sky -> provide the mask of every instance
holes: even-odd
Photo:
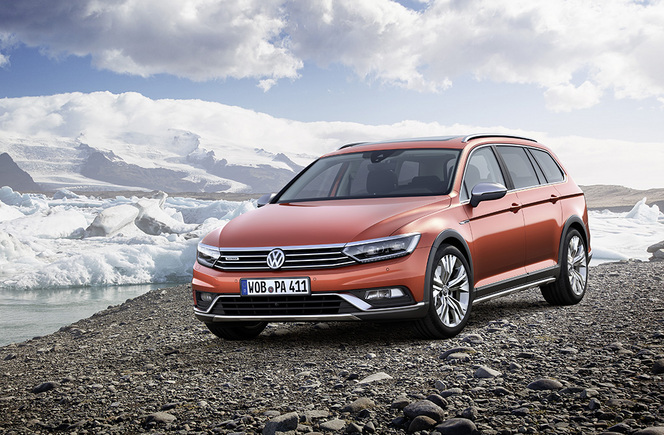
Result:
[[[114,94],[137,92],[150,99],[200,100],[236,106],[275,117],[305,123],[349,122],[372,126],[391,125],[411,121],[442,126],[471,126],[482,131],[527,131],[560,142],[567,138],[587,138],[590,145],[580,156],[591,160],[594,153],[620,151],[615,158],[632,155],[629,165],[649,164],[648,170],[664,165],[664,1],[654,0],[402,0],[75,0],[4,0],[0,5],[0,99],[57,95],[62,93],[108,91]],[[664,175],[650,174],[651,180],[641,180],[633,186],[664,187]],[[596,158],[595,170],[611,155]],[[584,162],[573,162],[575,168],[584,169]]]

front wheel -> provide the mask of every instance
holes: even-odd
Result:
[[[435,255],[433,269],[430,273],[430,284],[427,290],[429,295],[429,309],[426,316],[416,322],[416,328],[420,334],[426,338],[432,338],[436,339],[453,337],[459,333],[465,326],[470,316],[473,296],[473,287],[469,264],[465,257],[456,247],[449,245],[443,245]]]
[[[267,325],[267,322],[238,322],[226,323],[220,322],[222,323],[205,323],[208,329],[216,336],[223,339],[232,340],[249,340],[255,338],[264,330]]]
[[[587,289],[588,271],[588,255],[587,248],[581,235],[577,230],[572,229],[566,234],[563,246],[562,261],[560,265],[560,272],[556,281],[552,283],[544,285],[540,287],[542,294],[547,302],[552,305],[572,305],[580,302],[583,298]]]

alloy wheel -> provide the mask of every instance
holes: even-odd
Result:
[[[466,269],[460,259],[456,256],[452,254],[447,254],[442,257],[435,268],[433,279],[433,289],[432,293],[434,306],[437,314],[442,323],[448,327],[454,327],[460,324],[465,317],[469,306],[470,298],[470,284]]]
[[[569,239],[567,254],[567,265],[569,282],[573,293],[578,296],[582,295],[584,293],[586,285],[588,269],[586,251],[583,242],[579,236],[575,235]]]

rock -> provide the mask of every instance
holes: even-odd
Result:
[[[448,406],[448,401],[444,398],[441,396],[437,394],[432,394],[428,396],[427,396],[426,400],[428,400],[439,406],[444,409]]]
[[[375,403],[370,399],[366,397],[362,397],[357,399],[353,402],[351,404],[347,405],[341,409],[341,412],[347,412],[356,413],[362,410],[366,409],[370,409],[374,407]]]
[[[651,427],[640,430],[639,430],[633,434],[635,435],[664,435],[664,426],[659,426],[657,427]]]
[[[262,431],[263,435],[273,435],[277,432],[285,432],[297,429],[299,421],[299,417],[298,413],[294,412],[289,413],[280,415],[269,420]]]
[[[562,383],[558,381],[550,379],[539,379],[534,381],[527,385],[527,388],[533,390],[557,390],[563,387]]]
[[[501,372],[495,370],[485,366],[481,366],[475,371],[474,376],[476,378],[494,378],[500,376],[501,376]]]
[[[344,429],[346,425],[346,421],[339,419],[334,419],[320,424],[320,428],[325,431],[336,432],[336,431],[340,431]]]
[[[145,423],[153,422],[167,424],[174,422],[177,418],[175,416],[169,413],[165,412],[154,412],[156,413],[149,414],[146,419]]]
[[[427,416],[433,419],[437,422],[441,422],[445,414],[444,410],[439,406],[432,402],[428,400],[422,400],[410,404],[403,409],[404,414],[409,418],[413,419],[421,415]]]
[[[483,342],[484,341],[482,337],[480,335],[476,334],[468,334],[460,341],[472,344],[478,344]]]
[[[463,418],[452,418],[436,426],[436,430],[442,435],[473,435],[478,433],[476,425],[470,420]]]
[[[440,395],[444,398],[455,395],[459,395],[463,394],[463,390],[460,388],[451,388],[440,392]]]
[[[655,374],[663,374],[664,372],[664,359],[659,359],[653,362],[652,372]]]
[[[378,372],[364,378],[357,383],[362,384],[366,384],[380,381],[385,380],[392,379],[392,376],[391,376],[386,373],[382,372]]]
[[[393,401],[391,405],[391,408],[396,409],[402,409],[409,405],[410,404],[410,400],[405,396],[400,396],[393,400]]]
[[[475,352],[472,348],[468,347],[457,347],[448,350],[441,354],[440,359],[446,360],[447,359],[449,355],[457,353],[475,353]]]
[[[417,432],[431,429],[438,422],[432,418],[425,415],[419,415],[413,419],[408,428],[408,432]]]
[[[647,248],[647,252],[650,253],[656,253],[657,251],[664,250],[664,241],[662,241],[655,244],[651,245]]]
[[[34,387],[31,391],[32,393],[37,394],[49,391],[54,389],[58,387],[60,385],[56,382],[44,382]]]
[[[361,433],[363,432],[363,426],[359,425],[358,423],[352,422],[346,428],[344,432],[348,434]]]
[[[474,421],[479,417],[479,408],[475,406],[470,406],[462,411],[461,416],[462,417],[469,420]]]
[[[470,354],[461,352],[456,352],[458,353],[454,353],[447,355],[446,360],[454,363],[467,362],[471,360]]]

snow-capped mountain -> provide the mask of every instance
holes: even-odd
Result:
[[[0,100],[0,153],[5,153],[44,190],[63,188],[79,190],[115,190],[142,189],[172,192],[267,192],[280,188],[314,158],[334,147],[316,149],[312,147],[293,152],[292,138],[301,137],[301,133],[284,131],[284,121],[239,108],[198,101],[151,100],[138,94],[113,94],[102,92],[90,94],[66,94],[47,97],[29,97]],[[28,191],[24,186],[15,186]]]

